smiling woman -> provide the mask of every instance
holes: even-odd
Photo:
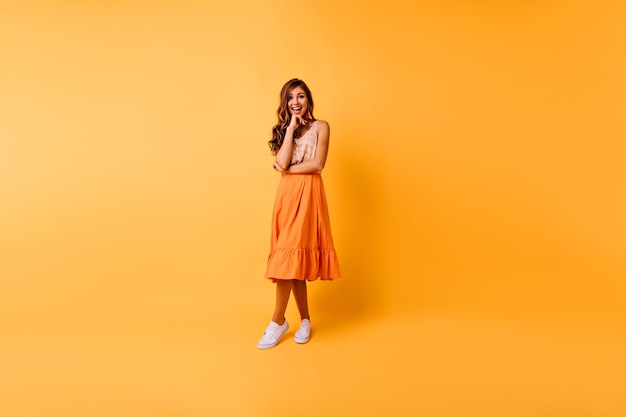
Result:
[[[275,312],[272,319],[257,347],[263,350],[275,346],[290,327],[284,316],[292,289],[301,318],[301,325],[294,338],[297,343],[307,343],[310,337],[311,327],[308,306],[306,280],[331,280],[339,277],[339,265],[332,238],[326,197],[320,173],[325,165],[329,139],[329,127],[327,122],[315,119],[313,115],[313,101],[310,90],[302,80],[292,79],[285,84],[281,91],[281,101],[277,112],[278,122],[273,129],[273,136],[269,144],[275,156],[274,169],[282,174],[276,198],[272,223],[271,252],[268,261],[266,277],[277,284]]]
[[[286,130],[290,123],[292,118],[292,113],[298,118],[303,117],[307,120],[313,119],[313,114],[314,104],[311,93],[307,85],[303,81],[296,79],[292,79],[283,86],[280,93],[280,104],[277,111],[278,123],[272,128],[272,138],[269,142],[270,150],[275,154],[279,152],[285,136]]]

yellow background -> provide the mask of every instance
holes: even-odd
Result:
[[[0,416],[416,416],[626,416],[625,298],[626,257],[625,184],[626,8],[621,1],[391,1],[235,2],[111,1],[1,2],[0,22]],[[307,346],[292,343],[298,317],[294,304],[287,310],[292,329],[275,349],[259,352],[255,346],[271,316],[274,287],[263,278],[269,246],[269,222],[278,179],[266,144],[283,82],[293,77],[304,78],[314,93],[316,116],[331,123],[331,147],[324,176],[343,277],[334,283],[317,282],[309,286],[314,336]]]

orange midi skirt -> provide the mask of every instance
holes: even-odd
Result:
[[[315,280],[319,278],[323,280],[331,280],[340,277],[339,265],[332,238],[326,197],[321,176],[317,174],[283,174],[278,189],[272,217],[271,248],[265,276],[274,282],[279,279]]]

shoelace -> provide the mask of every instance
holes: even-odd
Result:
[[[277,329],[278,328],[270,325],[266,328],[263,339],[272,339],[274,338],[274,334]]]

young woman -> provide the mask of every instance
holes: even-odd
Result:
[[[331,280],[340,276],[338,260],[334,249],[330,226],[327,203],[321,175],[327,157],[329,142],[329,126],[327,122],[315,119],[313,115],[313,101],[310,90],[302,80],[292,79],[283,86],[280,95],[280,105],[277,112],[278,122],[272,129],[272,138],[269,142],[270,149],[275,156],[274,169],[282,174],[276,197],[272,219],[271,248],[267,266],[266,277],[276,284],[276,303],[272,320],[257,345],[258,349],[267,349],[276,345],[289,327],[284,315],[292,290],[301,318],[301,324],[294,337],[297,343],[309,342],[311,331],[306,282],[318,279]]]

